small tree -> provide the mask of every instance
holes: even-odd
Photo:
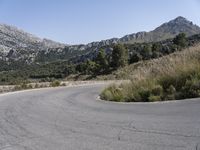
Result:
[[[181,47],[185,47],[187,43],[186,34],[185,33],[181,33],[179,34],[173,39],[173,43]]]
[[[160,52],[162,48],[162,45],[159,43],[154,43],[152,46],[152,51],[154,52],[155,51]]]
[[[59,85],[61,84],[60,81],[56,80],[52,81],[50,84],[50,86],[55,87],[61,86]]]
[[[128,64],[128,50],[123,46],[125,45],[118,44],[113,47],[112,56],[112,63],[111,63],[113,68],[116,69],[120,67],[123,67]]]
[[[97,67],[97,71],[98,73],[102,73],[106,71],[108,68],[108,61],[106,57],[105,51],[102,49],[100,49],[97,56],[95,60]]]
[[[97,66],[95,62],[90,60],[85,61],[87,62],[80,63],[80,64],[76,66],[76,71],[82,74],[90,75],[94,73],[96,70],[96,68]]]
[[[141,54],[143,57],[143,59],[147,60],[151,58],[152,56],[152,48],[150,44],[145,44],[141,52]]]
[[[142,56],[138,53],[139,52],[133,51],[130,57],[129,63],[131,64],[139,61],[142,60]]]
[[[152,58],[157,58],[163,55],[162,54],[161,52],[162,50],[162,45],[159,43],[154,43],[152,46]]]
[[[94,74],[94,73],[96,70],[97,65],[96,64],[94,61],[89,60],[85,63],[86,67],[85,74],[89,75]]]

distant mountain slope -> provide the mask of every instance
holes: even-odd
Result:
[[[10,58],[17,60],[27,58],[25,59],[29,59],[34,58],[38,51],[42,51],[43,50],[47,51],[50,48],[64,48],[65,45],[60,43],[45,39],[41,39],[33,35],[23,31],[15,27],[3,24],[0,24],[0,58],[7,60],[8,59],[12,59]]]
[[[62,47],[65,45],[48,39],[41,39],[35,36],[13,26],[6,25],[4,24],[0,24],[0,40],[1,38],[0,44],[6,46],[13,48],[19,47],[30,48],[31,44],[34,48],[36,44],[37,45],[42,47],[39,48],[58,47]]]
[[[186,19],[182,17],[179,17],[175,19],[163,24],[154,30],[149,32],[140,32],[128,35],[121,38],[114,38],[106,40],[103,40],[99,42],[94,42],[84,45],[69,45],[63,44],[46,39],[41,39],[37,37],[23,31],[15,27],[3,24],[0,24],[0,61],[4,61],[7,62],[11,60],[14,61],[23,61],[29,63],[34,63],[38,62],[47,63],[53,61],[61,60],[65,60],[76,57],[82,55],[93,55],[95,51],[104,46],[108,46],[116,43],[125,43],[148,42],[152,42],[159,41],[174,37],[178,34],[182,32],[186,33],[188,36],[200,33],[200,27],[199,27]]]
[[[166,39],[175,37],[178,34],[182,32],[186,33],[187,36],[189,36],[200,33],[200,27],[199,27],[196,25],[195,25],[190,21],[183,17],[177,17],[177,18],[161,25],[154,30],[149,32],[139,32],[135,34],[125,35],[127,36],[122,37],[119,41],[127,43],[144,42],[154,42],[164,40]]]

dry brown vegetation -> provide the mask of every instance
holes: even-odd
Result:
[[[146,78],[148,76],[156,76],[161,74],[172,73],[175,67],[176,67],[179,65],[183,66],[181,67],[186,67],[186,63],[187,64],[192,61],[200,59],[200,45],[196,45],[196,46],[188,48],[182,51],[178,52],[156,59],[149,60],[145,61],[141,61],[137,63],[127,66],[116,71],[109,75],[102,76],[96,77],[99,79],[127,79],[138,80]],[[181,68],[179,69],[183,69],[185,68]]]
[[[200,45],[196,45],[196,46],[186,49],[180,52],[177,52],[164,57],[147,61],[143,61],[136,64],[131,65],[121,69],[109,76],[106,78],[116,78],[121,77],[125,79],[129,79],[132,81],[129,83],[123,84],[119,86],[113,85],[109,87],[102,92],[101,97],[107,100],[122,101],[153,101],[166,100],[187,98],[196,97],[200,96]]]

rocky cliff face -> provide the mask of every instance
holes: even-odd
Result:
[[[106,40],[103,40],[99,42],[93,42],[86,45],[69,45],[63,44],[46,39],[41,39],[37,37],[23,31],[15,27],[6,25],[4,24],[0,25],[0,61],[10,61],[8,60],[17,61],[24,61],[28,63],[39,62],[45,62],[54,61],[62,59],[67,59],[71,58],[85,54],[89,55],[98,50],[101,46],[106,46],[117,43],[129,43],[144,42],[148,42],[159,41],[174,37],[178,34],[182,32],[186,33],[188,36],[200,33],[200,27],[199,27],[186,19],[182,17],[179,17],[175,19],[163,24],[154,30],[149,32],[140,32],[128,35],[121,38],[114,38]]]
[[[26,59],[33,62],[35,57],[39,51],[48,51],[49,48],[59,48],[57,47],[64,48],[65,46],[66,45],[60,43],[45,39],[41,39],[31,34],[25,32],[15,27],[6,25],[5,24],[1,24],[0,27],[0,59],[5,60],[13,59],[14,60]]]

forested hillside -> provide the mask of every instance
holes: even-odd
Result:
[[[62,79],[67,78],[73,75],[72,79],[76,80],[81,79],[95,79],[100,76],[108,76],[117,70],[131,64],[146,60],[155,59],[179,51],[183,50],[185,48],[193,46],[200,42],[200,34],[195,35],[190,37],[186,37],[185,33],[182,33],[178,35],[173,39],[170,39],[158,42],[145,43],[125,44],[114,44],[111,46],[105,46],[101,47],[99,51],[96,52],[85,60],[80,60],[81,57],[72,60],[64,61],[56,61],[51,63],[41,64],[31,64],[33,65],[22,63],[24,62],[18,63],[12,62],[8,64],[5,62],[1,62],[0,71],[1,69],[0,78],[0,84],[17,84],[22,82],[41,81],[51,81],[55,79]],[[124,78],[124,75],[118,76],[113,77],[113,79],[119,78]],[[85,78],[79,78],[80,76],[83,77]],[[84,57],[84,55],[81,56]]]

